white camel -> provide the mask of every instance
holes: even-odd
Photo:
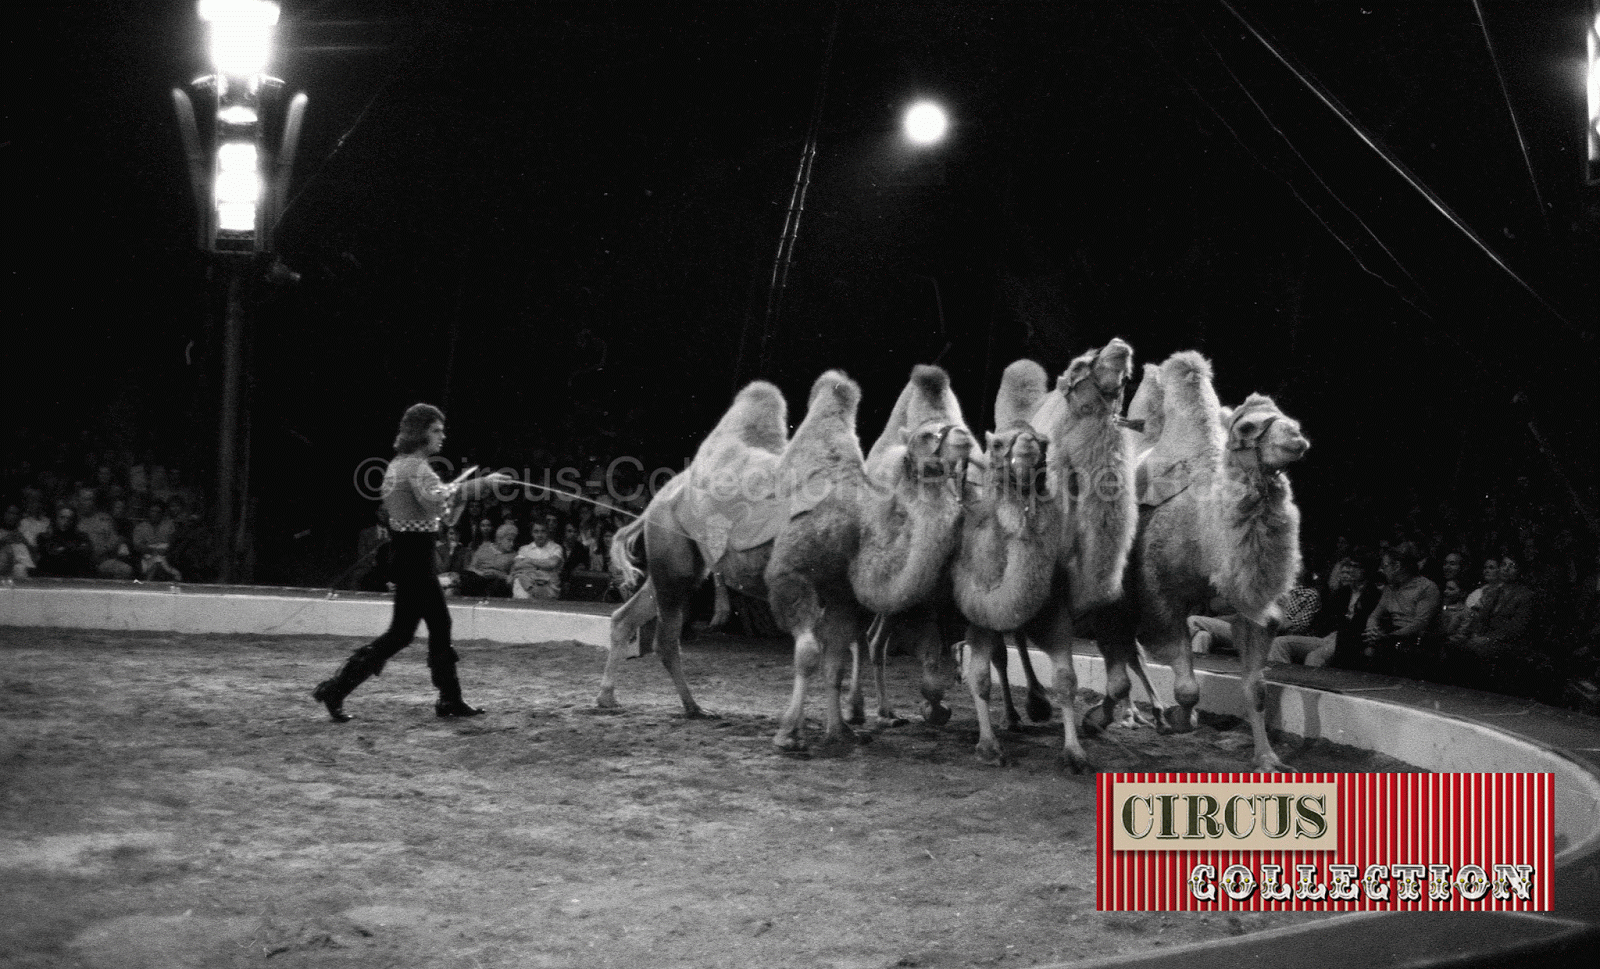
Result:
[[[854,735],[842,717],[840,689],[851,651],[863,636],[867,614],[898,615],[925,603],[932,597],[955,547],[962,509],[961,476],[974,442],[952,404],[948,375],[938,367],[920,366],[913,371],[908,391],[917,408],[897,443],[875,457],[900,469],[880,483],[870,475],[855,432],[860,386],[840,371],[825,372],[813,385],[805,418],[787,445],[779,469],[779,478],[792,488],[789,518],[776,538],[765,577],[774,618],[795,637],[795,684],[773,743],[782,750],[803,750],[804,707],[809,681],[820,672],[824,683],[824,746],[849,742]]]
[[[1195,351],[1183,351],[1168,358],[1159,371],[1162,423],[1157,441],[1142,461],[1139,529],[1127,567],[1126,596],[1095,614],[1097,643],[1106,661],[1107,691],[1103,702],[1085,719],[1088,727],[1110,723],[1116,704],[1128,696],[1130,671],[1144,677],[1138,649],[1173,665],[1175,706],[1158,710],[1157,724],[1162,730],[1191,731],[1199,693],[1187,640],[1186,620],[1219,594],[1237,614],[1232,631],[1244,671],[1243,686],[1255,749],[1254,764],[1262,772],[1283,769],[1266,733],[1264,667],[1279,597],[1290,588],[1299,567],[1299,515],[1284,468],[1304,457],[1309,445],[1299,426],[1268,397],[1254,394],[1225,417],[1213,388],[1211,363]]]
[[[617,533],[612,542],[612,566],[625,590],[645,582],[612,614],[610,642],[597,707],[616,709],[615,686],[618,660],[631,652],[631,645],[655,619],[654,648],[675,684],[687,718],[705,715],[692,696],[680,662],[680,636],[689,600],[709,571],[722,587],[756,598],[765,598],[764,574],[774,538],[787,515],[787,499],[779,493],[776,469],[787,441],[787,408],[780,391],[769,382],[755,381],[741,390],[723,417],[699,447],[688,469],[671,479],[651,501],[642,515]]]

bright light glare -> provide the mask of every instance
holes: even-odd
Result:
[[[253,232],[256,227],[256,217],[257,207],[254,202],[226,203],[219,203],[217,208],[219,230],[241,232]]]
[[[1587,96],[1589,129],[1588,146],[1588,153],[1590,161],[1600,161],[1600,16],[1597,16],[1586,39],[1588,59]]]
[[[247,142],[232,142],[219,145],[214,187],[219,229],[231,231],[255,231],[257,206],[262,190],[262,183],[257,169],[258,153],[255,145]]]
[[[932,102],[921,102],[908,109],[904,119],[904,130],[908,139],[917,144],[926,145],[935,143],[943,138],[948,128],[948,118],[943,109]]]
[[[220,120],[233,125],[247,125],[255,123],[258,119],[256,111],[243,105],[233,105],[219,111],[218,116]]]
[[[210,23],[212,61],[218,72],[233,77],[246,77],[261,73],[269,62],[273,29],[279,18],[279,6],[269,0],[199,0],[199,16]]]

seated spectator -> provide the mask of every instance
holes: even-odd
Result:
[[[136,571],[130,561],[131,553],[128,539],[118,530],[115,520],[108,509],[107,501],[92,488],[84,488],[79,490],[78,503],[80,515],[79,529],[90,541],[95,563],[95,572],[102,577],[116,579],[132,579]]]
[[[1378,593],[1366,583],[1366,569],[1352,557],[1347,556],[1336,563],[1328,582],[1326,599],[1319,597],[1317,611],[1302,624],[1284,623],[1282,634],[1274,637],[1267,661],[1275,663],[1299,663],[1313,668],[1328,665],[1335,655],[1341,633],[1349,633],[1349,620],[1359,601],[1362,591],[1366,592],[1369,602],[1361,611],[1360,620],[1354,631],[1357,636],[1363,628],[1367,614],[1376,603]],[[1298,627],[1300,631],[1287,631]]]
[[[1382,553],[1380,568],[1386,580],[1386,587],[1368,621],[1363,637],[1366,654],[1376,672],[1423,679],[1437,672],[1439,643],[1434,630],[1441,604],[1438,586],[1417,571],[1421,556],[1413,542],[1402,542]]]
[[[88,537],[78,527],[76,510],[70,505],[64,504],[57,510],[53,527],[41,536],[35,575],[63,578],[89,578],[96,574],[93,546]]]
[[[550,531],[545,518],[539,517],[530,527],[530,542],[519,549],[514,559],[510,577],[513,598],[557,599],[561,597],[562,571],[565,556],[562,547],[550,538]]]
[[[1187,625],[1192,653],[1204,655],[1214,651],[1233,652],[1232,633],[1232,622],[1235,616],[1226,600],[1215,596],[1208,606],[1208,613],[1188,616]]]
[[[175,522],[168,516],[166,502],[156,499],[150,502],[148,515],[133,527],[130,537],[133,553],[138,564],[140,577],[152,581],[181,581],[181,574],[169,563],[168,557],[176,527]]]
[[[456,595],[459,589],[460,576],[467,566],[467,549],[459,540],[456,530],[446,523],[442,523],[438,532],[434,551],[436,571],[439,583],[447,596]]]
[[[1458,584],[1464,584],[1466,580],[1463,574],[1465,558],[1462,552],[1458,550],[1449,550],[1443,554],[1435,581],[1440,588],[1442,594],[1445,584],[1453,580],[1459,580]]]
[[[32,551],[37,551],[39,536],[51,528],[51,520],[43,494],[39,489],[30,487],[24,489],[23,514],[18,526],[19,531]]]
[[[1454,655],[1458,677],[1465,685],[1507,693],[1519,693],[1530,658],[1528,637],[1534,618],[1534,598],[1532,589],[1521,581],[1519,562],[1508,556],[1500,560],[1497,584],[1486,592],[1479,610],[1468,626],[1467,635]]]
[[[1482,599],[1486,592],[1498,582],[1499,559],[1495,557],[1489,557],[1484,561],[1481,571],[1481,583],[1465,598],[1465,604],[1469,612],[1479,610],[1481,606]]]
[[[375,511],[376,521],[359,533],[357,541],[357,562],[352,580],[353,587],[359,591],[382,592],[389,588],[389,564],[390,538],[387,509],[380,503]]]
[[[1341,668],[1363,670],[1369,668],[1365,651],[1364,636],[1367,621],[1381,597],[1381,589],[1371,580],[1376,570],[1370,553],[1362,549],[1344,559],[1342,583],[1337,593],[1331,595],[1322,614],[1334,624],[1329,631],[1335,637],[1335,650],[1325,665]]]
[[[219,557],[212,528],[199,514],[176,501],[169,501],[169,508],[176,522],[173,539],[166,559],[189,583],[214,581],[218,575]]]
[[[501,525],[495,532],[493,541],[483,544],[474,551],[467,567],[460,575],[460,591],[464,596],[511,597],[511,571],[517,556],[516,541],[518,530],[515,524],[508,522]]]
[[[22,515],[21,507],[11,503],[5,509],[0,521],[0,578],[23,579],[30,577],[35,567],[32,550],[20,530]]]
[[[1447,643],[1458,643],[1464,640],[1472,614],[1465,604],[1466,595],[1458,578],[1452,577],[1444,580],[1441,589],[1441,597],[1442,603],[1439,621],[1439,633]]]

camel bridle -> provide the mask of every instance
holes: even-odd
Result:
[[[1272,414],[1266,417],[1257,433],[1251,441],[1231,442],[1238,424],[1246,414],[1236,414],[1229,426],[1229,449],[1236,452],[1251,452],[1253,456],[1253,472],[1261,492],[1266,494],[1282,486],[1285,479],[1285,470],[1284,466],[1270,467],[1263,461],[1261,451],[1262,443],[1269,439],[1269,432],[1282,415]]]
[[[953,474],[942,459],[934,462],[931,466],[915,460],[912,454],[908,452],[905,457],[908,476],[919,483],[927,481],[953,480],[958,488],[964,487],[968,462],[965,458],[960,462],[959,473]],[[965,432],[965,428],[959,423],[950,422],[938,425],[933,452],[936,457],[941,455],[951,434],[958,429]]]

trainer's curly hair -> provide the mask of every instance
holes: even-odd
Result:
[[[397,454],[407,454],[417,451],[427,443],[427,431],[436,422],[444,423],[446,417],[438,407],[424,403],[418,403],[410,406],[405,412],[400,421],[397,435],[394,441],[394,448]]]

